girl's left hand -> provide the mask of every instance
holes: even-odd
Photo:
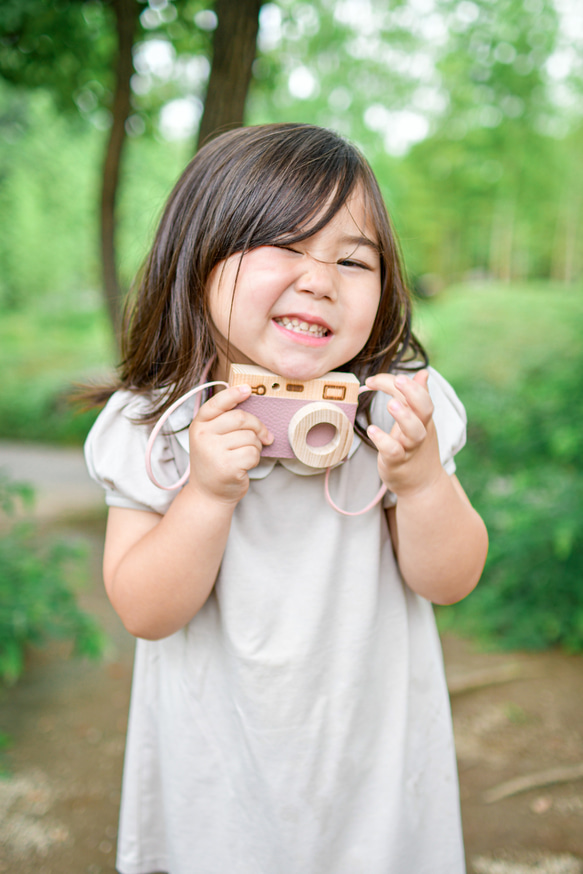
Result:
[[[367,432],[379,452],[378,466],[381,479],[395,495],[403,497],[430,488],[444,472],[441,464],[436,431],[432,416],[434,408],[427,388],[428,370],[421,370],[412,379],[402,374],[378,374],[365,380],[367,387],[393,396],[386,407],[396,421],[389,434],[374,425],[369,426]]]

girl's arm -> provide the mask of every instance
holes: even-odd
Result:
[[[189,622],[206,601],[215,582],[226,545],[233,511],[249,486],[248,470],[257,465],[263,445],[272,442],[272,436],[256,417],[237,408],[237,404],[250,395],[250,387],[243,386],[222,391],[201,407],[190,428],[190,451],[191,469],[189,482],[176,497],[165,515],[113,507],[109,513],[104,556],[104,578],[108,596],[127,629],[137,637],[160,639],[173,633]]]
[[[457,478],[447,474],[441,464],[436,431],[432,416],[433,405],[427,389],[428,371],[421,371],[412,380],[406,377],[380,374],[367,380],[368,387],[393,395],[387,407],[396,421],[389,435],[373,425],[367,431],[379,451],[379,472],[383,481],[398,497],[396,506],[388,511],[388,520],[394,548],[402,575],[412,590],[435,603],[446,604],[460,600],[472,591],[481,576],[487,553],[487,533],[483,522],[471,505]]]

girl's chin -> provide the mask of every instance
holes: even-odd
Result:
[[[325,374],[340,367],[341,363],[326,361],[319,361],[304,347],[298,347],[294,350],[287,350],[284,354],[276,351],[272,354],[260,355],[253,359],[236,349],[231,348],[228,363],[222,355],[216,372],[221,374],[212,378],[228,380],[230,363],[257,366],[287,379],[307,381],[319,378]]]
[[[291,379],[298,380],[303,382],[319,378],[327,373],[334,368],[323,363],[292,360],[294,358],[287,358],[284,360],[280,360],[274,363],[275,366],[268,366],[267,369],[286,379]]]

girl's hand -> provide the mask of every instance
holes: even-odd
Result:
[[[212,497],[228,503],[236,503],[246,494],[249,484],[248,471],[259,464],[262,447],[273,442],[273,436],[257,417],[243,410],[237,409],[237,405],[249,397],[251,393],[251,387],[243,385],[222,390],[201,406],[189,429],[190,457],[190,479],[185,489],[195,489]]]
[[[398,496],[414,494],[432,486],[443,473],[440,457],[436,431],[432,416],[434,407],[427,388],[428,371],[417,372],[412,380],[405,375],[379,374],[365,380],[367,387],[393,396],[386,407],[396,421],[389,434],[371,424],[367,432],[379,452],[378,463],[380,477],[390,490]]]

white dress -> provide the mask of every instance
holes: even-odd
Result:
[[[207,603],[186,627],[160,642],[138,640],[125,762],[117,864],[122,874],[162,871],[172,874],[464,874],[464,861],[452,727],[442,656],[431,604],[404,585],[394,558],[385,515],[380,505],[362,516],[346,517],[334,511],[325,500],[323,475],[294,462],[263,461],[252,471],[249,491],[237,506],[219,575]],[[85,445],[90,474],[105,486],[107,504],[164,513],[173,497],[149,483],[143,461],[149,427],[131,422],[144,407],[144,399],[119,391],[100,415]],[[331,472],[330,489],[336,504],[351,511],[366,506],[379,488],[376,453],[356,437],[348,460]],[[449,384],[433,370],[430,379],[442,463],[449,474],[455,470],[453,456],[465,441],[465,411]],[[156,442],[154,466],[160,480],[172,484],[187,464],[188,434],[185,430]],[[372,419],[387,431],[392,423],[383,395],[376,394]],[[188,425],[193,408],[185,405],[169,420],[176,430]]]

